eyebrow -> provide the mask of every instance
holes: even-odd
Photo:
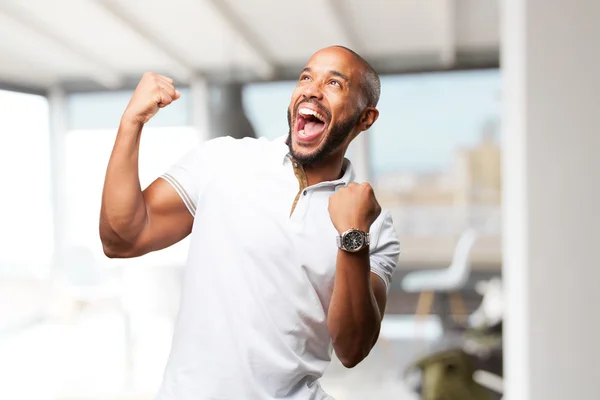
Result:
[[[349,82],[350,80],[348,76],[338,71],[334,70],[330,70],[329,73],[330,74],[338,77],[343,79],[344,80]],[[306,72],[312,72],[311,68],[309,67],[305,67],[302,71],[303,73]]]

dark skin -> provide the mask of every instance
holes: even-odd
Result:
[[[186,237],[191,231],[194,219],[172,185],[159,178],[142,192],[138,174],[139,143],[144,125],[157,111],[179,98],[179,94],[174,88],[172,79],[148,72],[143,76],[122,118],[107,170],[103,193],[100,217],[100,235],[105,253],[109,257],[124,258],[135,257],[171,246]],[[302,143],[292,134],[292,148],[296,154],[309,155],[319,153],[325,145],[332,126],[356,117],[356,122],[337,147],[317,162],[304,165],[309,185],[337,179],[341,175],[344,156],[351,141],[361,132],[369,128],[377,120],[378,112],[374,107],[367,107],[360,86],[360,77],[364,69],[362,63],[345,49],[333,47],[318,51],[309,61],[292,95],[290,110],[293,116],[299,102],[310,98],[327,108],[330,119],[324,132],[314,143]],[[335,284],[329,309],[327,322],[336,354],[346,367],[353,367],[366,357],[377,340],[386,303],[386,286],[380,278],[370,272],[369,253],[366,249],[358,253],[350,253],[339,250],[337,257]],[[351,184],[330,196],[329,209],[331,221],[340,233],[350,228],[368,230],[381,211],[369,184]]]
[[[319,163],[304,165],[309,185],[337,179],[341,176],[344,156],[352,140],[360,133],[368,129],[376,120],[379,113],[374,107],[366,107],[360,86],[360,79],[365,66],[345,49],[332,47],[317,52],[308,62],[293,93],[289,109],[293,116],[297,106],[308,99],[316,100],[320,107],[326,108],[321,113],[331,116],[319,141],[307,144],[298,139],[294,133],[295,121],[292,121],[292,149],[295,154],[306,155],[317,153],[324,148],[328,133],[335,124],[352,118],[359,111],[358,123],[353,127],[339,147]],[[379,277],[370,271],[369,251],[366,249],[356,254],[338,250],[335,282],[327,322],[336,354],[345,367],[352,368],[367,356],[377,340],[387,300],[386,286]],[[332,221],[339,234],[353,227],[368,232],[370,227],[381,211],[369,184],[351,184],[330,197],[329,210]]]
[[[141,256],[149,252],[166,248],[186,237],[191,231],[193,219],[179,195],[170,184],[159,178],[142,192],[138,170],[139,148],[143,127],[159,110],[179,98],[179,93],[174,87],[172,79],[153,73],[145,73],[137,87],[121,119],[115,143],[107,168],[102,197],[99,232],[105,254],[111,258],[125,258]]]
[[[309,185],[337,179],[341,171],[345,153],[352,140],[361,132],[367,129],[377,120],[379,113],[375,107],[364,107],[364,102],[360,86],[360,76],[365,68],[351,53],[341,48],[331,47],[322,50],[314,54],[306,65],[300,76],[298,83],[292,94],[289,110],[293,115],[297,106],[307,99],[315,99],[329,111],[331,118],[326,129],[330,130],[332,125],[350,118],[358,111],[362,111],[358,123],[337,149],[322,162],[304,166]],[[317,144],[308,144],[300,143],[292,134],[292,147],[295,152],[301,155],[317,153],[324,147],[327,136],[326,131]]]

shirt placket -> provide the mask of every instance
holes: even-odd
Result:
[[[306,214],[308,204],[307,203],[307,198],[308,190],[307,192],[308,182],[307,177],[303,167],[300,163],[293,159],[292,160],[292,164],[294,172],[299,184],[299,188],[298,192],[293,201],[290,213],[290,220],[293,222],[301,222]]]

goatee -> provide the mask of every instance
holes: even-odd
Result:
[[[295,160],[304,165],[318,164],[325,160],[337,150],[346,140],[359,120],[361,113],[357,112],[346,120],[337,123],[331,126],[324,141],[318,149],[308,154],[301,154],[295,151],[293,147],[292,132],[292,118],[288,108],[287,115],[289,130],[288,137],[286,142],[289,148],[290,153]]]

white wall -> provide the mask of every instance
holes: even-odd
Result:
[[[505,273],[508,307],[506,326],[506,395],[509,400],[538,400],[595,399],[600,395],[600,189],[600,3],[595,0],[506,0],[503,4],[504,131],[505,231]]]

